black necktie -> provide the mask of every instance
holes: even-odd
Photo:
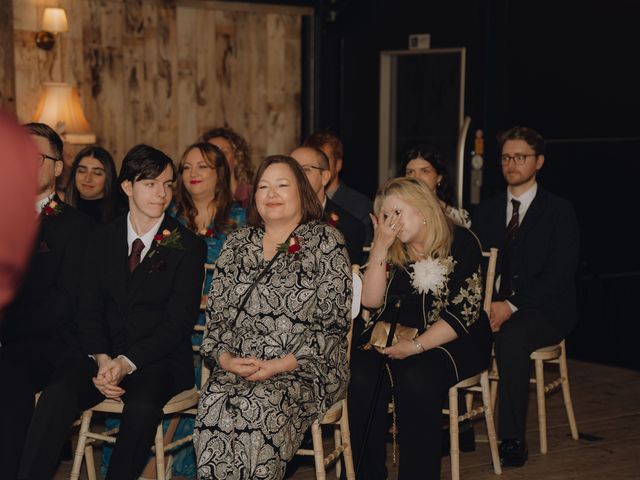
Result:
[[[139,264],[141,260],[141,254],[145,246],[143,242],[139,237],[133,241],[131,252],[128,259],[128,263],[130,272],[133,272]]]
[[[512,295],[512,282],[511,259],[514,241],[519,228],[519,213],[520,201],[512,199],[513,212],[505,233],[505,238],[503,250],[501,270],[500,291],[499,293],[502,298],[507,298]]]

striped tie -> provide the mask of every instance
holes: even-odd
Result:
[[[506,229],[503,250],[501,269],[500,291],[499,292],[500,297],[507,298],[513,294],[512,285],[511,258],[514,241],[519,228],[519,213],[520,201],[512,199],[513,211],[512,216]]]

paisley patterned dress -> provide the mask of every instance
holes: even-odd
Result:
[[[248,290],[267,265],[263,257],[263,229],[249,227],[237,230],[229,236],[217,261],[207,307],[207,328],[201,348],[202,357],[212,369],[210,379],[203,388],[196,420],[194,438],[200,479],[281,479],[287,463],[294,455],[311,423],[345,394],[349,375],[346,359],[347,336],[350,320],[352,289],[352,276],[343,237],[336,229],[326,224],[314,221],[299,226],[294,232],[302,248],[296,253],[282,252],[251,291],[244,306],[239,309]],[[250,382],[217,366],[217,358],[225,351],[235,356],[274,359],[293,353],[299,365],[294,371],[276,375],[263,382]]]

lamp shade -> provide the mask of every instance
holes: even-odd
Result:
[[[66,13],[63,8],[53,8],[49,7],[44,9],[42,24],[42,30],[54,33],[66,32],[68,29],[68,25]]]
[[[32,121],[47,124],[63,136],[64,140],[70,143],[83,144],[95,143],[95,136],[91,131],[89,124],[82,110],[77,90],[68,83],[43,83],[43,91]]]

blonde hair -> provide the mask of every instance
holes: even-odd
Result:
[[[453,237],[453,224],[445,215],[440,202],[433,192],[429,189],[427,185],[418,179],[405,177],[388,180],[379,188],[374,203],[374,212],[380,221],[380,210],[383,202],[386,197],[393,195],[418,209],[426,223],[427,233],[423,247],[425,256],[435,258],[444,258],[449,255]],[[392,264],[400,266],[410,263],[410,257],[406,247],[397,237],[389,249],[387,258]]]

